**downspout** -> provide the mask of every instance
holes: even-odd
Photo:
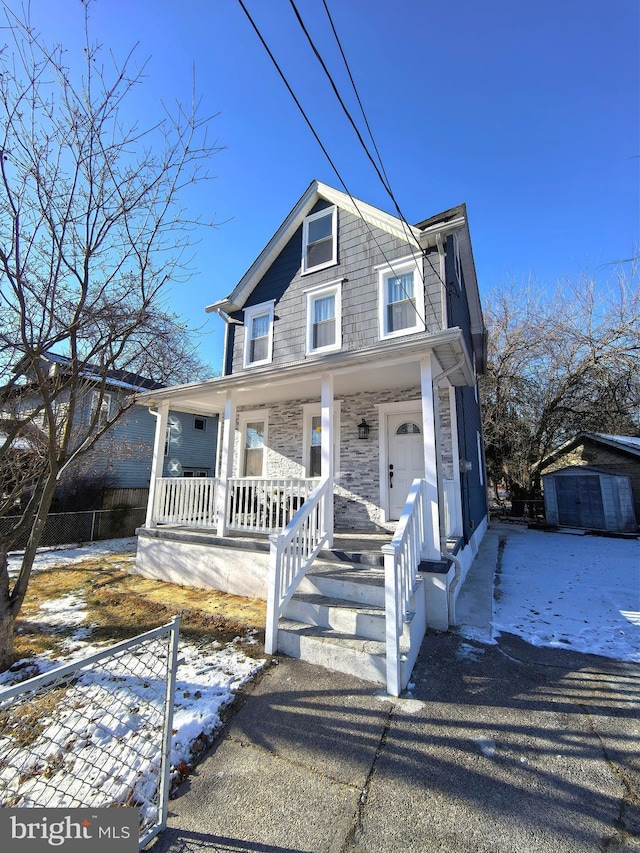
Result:
[[[223,375],[227,375],[227,362],[228,348],[229,326],[232,325],[242,325],[241,321],[232,318],[220,307],[214,306],[210,307],[209,311],[215,313],[225,322],[225,330],[223,350]]]
[[[455,567],[454,577],[449,587],[448,604],[448,620],[450,624],[455,624],[453,602],[453,592],[459,585],[461,581],[462,568],[459,560],[447,547],[446,531],[444,525],[444,514],[442,505],[439,509],[439,530],[440,552],[442,557],[452,562]],[[438,392],[439,382],[447,377],[464,364],[464,353],[461,353],[454,365],[433,378],[433,391],[434,397]],[[439,501],[444,498],[441,468],[438,464],[436,474],[437,478]],[[438,442],[440,446],[440,420],[439,415],[436,425]],[[439,400],[438,402],[438,416],[439,414]]]

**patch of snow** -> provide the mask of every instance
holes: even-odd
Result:
[[[114,701],[119,691],[145,691],[144,679],[130,678],[136,667],[127,660],[138,653],[117,656],[123,674],[121,678],[113,666],[107,674],[88,672],[77,679],[85,700],[94,707],[98,716],[91,724],[70,705],[50,719],[42,720],[43,728],[25,753],[23,769],[7,766],[0,771],[0,778],[8,782],[7,774],[21,773],[27,781],[20,787],[22,806],[41,803],[45,785],[47,807],[66,806],[76,794],[82,801],[81,790],[101,791],[107,780],[118,779],[119,790],[109,787],[108,797],[113,801],[131,796],[131,791],[142,804],[150,803],[159,758],[156,737],[150,738],[148,754],[140,753],[140,741],[148,735],[135,729],[126,701]],[[184,767],[190,766],[196,753],[221,727],[221,712],[233,702],[236,691],[264,665],[265,661],[252,658],[245,654],[243,647],[256,644],[255,631],[247,637],[238,637],[225,647],[216,641],[196,643],[180,640],[177,668],[171,753],[172,778],[178,779]],[[66,645],[71,654],[59,662],[48,658],[18,662],[10,671],[0,674],[0,689],[69,662],[79,661],[105,648],[88,642],[90,627],[85,625],[86,614],[81,593],[72,593],[44,603],[34,619],[54,630],[75,628]],[[56,564],[71,564],[103,554],[135,552],[136,539],[95,543],[77,548],[40,551],[34,568],[39,571]],[[60,769],[66,780],[55,800],[51,799],[53,787],[44,781],[38,767],[47,766],[54,743],[58,743],[58,752],[65,757]],[[35,768],[33,773],[24,771],[27,765]]]
[[[494,757],[496,752],[496,742],[487,738],[481,737],[473,739],[473,742],[479,747],[483,754],[487,757]]]
[[[483,649],[466,643],[460,643],[457,648],[456,653],[456,657],[460,660],[478,661],[482,657],[484,653]]]
[[[520,530],[507,536],[499,579],[499,599],[494,602],[493,633],[505,632],[517,635],[533,645],[561,648],[632,662],[640,662],[640,541],[587,535],[580,538],[533,530]]]

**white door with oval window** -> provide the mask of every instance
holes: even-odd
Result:
[[[399,520],[414,478],[424,478],[424,458],[423,439],[421,419],[418,413],[389,414],[387,424],[388,450],[387,477],[389,520]]]

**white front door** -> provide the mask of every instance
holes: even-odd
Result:
[[[389,520],[399,519],[414,478],[424,478],[424,456],[422,424],[419,412],[392,414],[388,416],[387,425],[388,447],[388,466],[387,477]]]

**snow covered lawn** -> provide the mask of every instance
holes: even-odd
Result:
[[[494,633],[506,632],[520,636],[533,645],[565,648],[631,662],[640,662],[640,541],[589,535],[578,535],[546,532],[510,526],[505,530],[506,542],[496,583],[493,623]]]
[[[175,699],[171,756],[172,778],[177,782],[188,771],[201,751],[208,745],[222,725],[221,714],[233,701],[237,690],[262,668],[265,662],[246,653],[256,645],[255,632],[250,632],[226,644],[204,638],[197,642],[180,640]],[[48,671],[61,664],[83,659],[105,648],[109,643],[95,644],[91,642],[91,624],[87,625],[83,589],[42,603],[36,614],[30,618],[53,634],[62,630],[66,631],[63,646],[67,653],[62,661],[47,657],[21,662],[10,671],[0,675],[0,689],[32,675]],[[85,547],[42,551],[33,570],[37,573],[56,565],[75,566],[96,555],[135,554],[135,539],[96,543]],[[74,754],[74,743],[84,743],[82,761],[91,769],[93,762],[88,743],[97,737],[95,733],[87,738],[86,717],[77,714],[78,738],[71,736],[74,731],[73,719],[66,713],[64,743],[59,743],[59,751],[70,750],[63,764],[68,767],[80,758]],[[102,741],[109,732],[127,732],[129,723],[126,702],[109,709],[109,725],[102,736]],[[39,804],[38,785],[42,784],[41,779],[29,783],[22,805]],[[138,764],[128,768],[133,779],[131,788],[141,789],[146,769]],[[49,807],[68,805],[65,785],[47,803]],[[113,690],[114,697],[121,686],[115,676],[111,687],[102,680],[100,690]],[[128,665],[125,655],[119,659],[124,671],[135,671],[135,660]],[[38,753],[38,734],[34,731],[34,739],[29,748],[32,757]],[[149,754],[148,773],[153,772],[158,756]],[[10,560],[10,573],[16,570],[19,559],[17,555]],[[60,722],[52,719],[47,727],[49,732]],[[120,713],[123,719],[113,720],[113,713]],[[1,774],[12,773],[11,768],[5,767]],[[45,748],[51,752],[51,742],[49,738]],[[104,754],[104,743],[99,751]]]

